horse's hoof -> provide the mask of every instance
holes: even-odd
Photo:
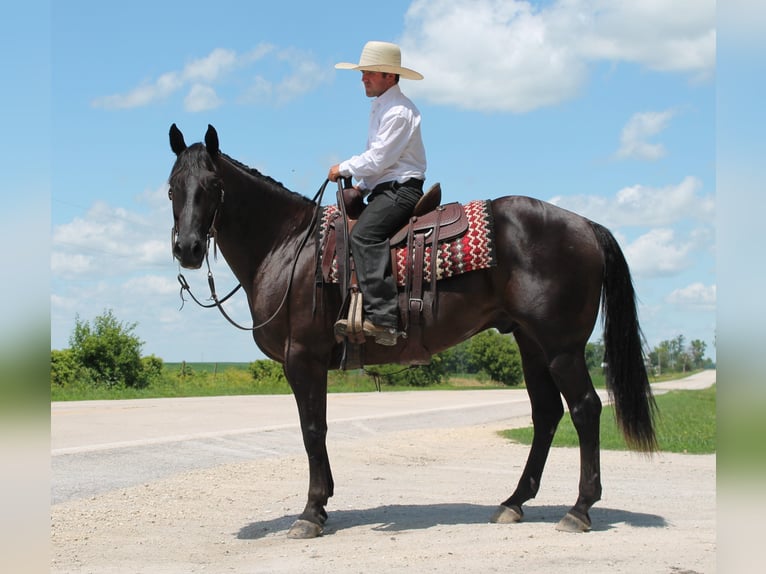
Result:
[[[567,513],[559,522],[556,527],[557,530],[565,532],[588,532],[591,527],[590,520],[584,520],[576,516],[571,513]]]
[[[507,524],[520,522],[523,517],[523,512],[519,506],[508,507],[504,505],[500,505],[492,516],[490,520],[491,523]]]
[[[308,539],[315,538],[321,535],[323,531],[322,526],[306,520],[297,519],[290,528],[287,534],[288,538],[297,539]]]

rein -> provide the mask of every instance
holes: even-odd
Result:
[[[200,306],[204,308],[217,307],[223,316],[236,328],[247,331],[254,331],[264,327],[274,320],[285,305],[291,289],[299,254],[305,246],[315,227],[321,210],[321,201],[329,179],[326,179],[312,200],[316,205],[309,225],[296,251],[291,267],[285,292],[278,306],[268,319],[251,327],[245,327],[239,324],[228,315],[221,305],[242,287],[241,283],[222,299],[218,298],[215,287],[215,283],[208,257],[211,237],[214,242],[214,256],[217,255],[216,237],[217,233],[215,226],[218,213],[217,210],[208,232],[205,259],[208,270],[208,283],[210,291],[210,298],[214,303],[206,304],[199,301],[191,291],[190,287],[183,274],[179,273],[178,280],[181,286],[179,295],[182,301],[181,309],[185,302],[183,292],[187,291],[193,300]],[[221,196],[223,202],[223,190]]]

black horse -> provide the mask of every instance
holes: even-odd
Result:
[[[644,363],[633,287],[627,263],[613,235],[603,226],[551,204],[528,197],[510,196],[492,200],[497,266],[440,280],[438,314],[423,330],[423,341],[432,352],[442,351],[489,327],[515,336],[521,355],[526,388],[531,401],[534,437],[526,465],[517,486],[491,519],[495,522],[517,522],[523,517],[522,505],[536,495],[555,431],[564,411],[562,395],[568,406],[580,441],[579,495],[574,505],[557,525],[561,530],[586,531],[590,529],[589,509],[601,497],[599,435],[601,404],[586,367],[584,351],[601,307],[608,388],[614,401],[616,418],[630,447],[649,453],[657,448],[653,424],[655,406]],[[211,234],[247,295],[254,322],[254,341],[267,356],[282,363],[297,404],[310,473],[307,504],[287,535],[306,539],[320,535],[327,517],[325,507],[334,487],[326,446],[327,372],[340,367],[341,347],[333,335],[333,324],[339,314],[343,296],[336,284],[316,288],[316,234],[308,232],[315,223],[316,202],[286,189],[283,185],[220,152],[217,131],[209,125],[203,143],[187,146],[175,123],[170,129],[170,146],[177,157],[169,179],[174,221],[173,253],[183,267],[197,269],[204,263]],[[369,364],[397,362],[402,342],[393,348],[367,343],[364,361]]]

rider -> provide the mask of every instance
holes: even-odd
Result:
[[[388,42],[370,41],[364,47],[358,64],[338,63],[335,68],[361,70],[366,96],[374,98],[371,108],[366,151],[330,167],[328,179],[334,182],[341,177],[353,177],[359,182],[355,187],[364,195],[369,195],[368,203],[350,234],[351,251],[354,257],[359,285],[362,292],[365,317],[363,331],[365,335],[374,337],[376,343],[389,346],[396,345],[398,335],[398,297],[396,281],[392,274],[389,239],[394,232],[407,222],[423,192],[426,166],[426,157],[420,129],[421,119],[419,110],[401,91],[398,84],[400,78],[420,80],[424,77],[416,71],[401,66],[401,54],[399,46]],[[344,336],[348,328],[348,321],[342,318],[335,325],[336,335]]]

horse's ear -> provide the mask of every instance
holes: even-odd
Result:
[[[169,133],[170,145],[173,152],[178,155],[187,148],[183,136],[182,132],[178,129],[175,123],[171,127]]]
[[[212,125],[208,124],[208,128],[205,137],[205,144],[208,152],[211,157],[215,157],[220,153],[218,135],[216,130]]]

